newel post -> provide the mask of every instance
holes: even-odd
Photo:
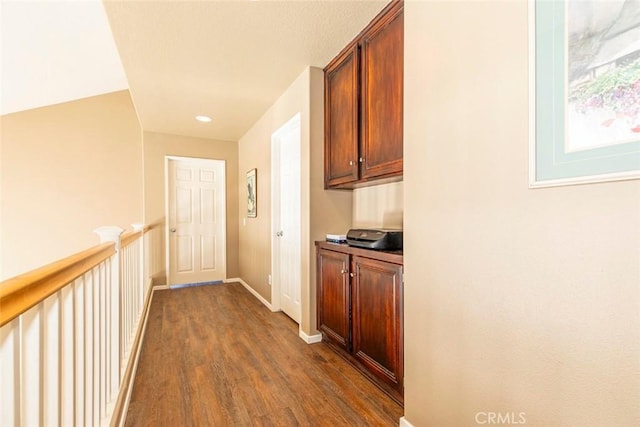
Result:
[[[103,226],[93,230],[98,235],[100,239],[100,243],[111,242],[116,243],[116,251],[119,251],[120,247],[120,237],[124,230],[120,227],[116,226]]]
[[[124,230],[120,227],[116,226],[104,226],[93,230],[100,237],[100,243],[114,242],[116,253],[112,256],[110,266],[110,279],[108,282],[109,287],[107,290],[109,320],[106,325],[108,329],[107,335],[109,342],[109,351],[107,355],[109,370],[109,377],[107,380],[107,389],[109,397],[109,401],[113,401],[119,393],[121,376],[121,356],[120,339],[121,333],[120,304],[120,237]]]

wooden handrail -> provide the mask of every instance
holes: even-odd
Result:
[[[146,225],[139,231],[128,231],[124,233],[121,237],[121,247],[123,248],[127,246],[143,235],[159,225],[158,223],[153,223],[155,224]]]
[[[29,272],[4,281],[0,283],[0,326],[3,326],[67,285],[115,253],[115,245],[111,242],[107,242]]]
[[[144,233],[144,230],[140,231],[129,231],[124,233],[121,237],[120,244],[122,248],[123,248],[134,242],[137,238],[141,237]]]

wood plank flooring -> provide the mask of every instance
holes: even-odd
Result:
[[[272,313],[239,283],[229,283],[155,292],[149,314],[148,322],[125,426],[396,426],[404,410],[323,343],[308,345],[298,337],[298,325],[282,313]]]

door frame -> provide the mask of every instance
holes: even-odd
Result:
[[[271,222],[270,226],[271,234],[271,264],[270,268],[271,272],[269,281],[271,286],[271,307],[272,311],[282,311],[280,292],[281,291],[279,277],[276,277],[276,266],[279,261],[278,254],[276,251],[276,231],[275,222],[276,215],[279,211],[279,204],[280,200],[276,186],[280,183],[276,181],[274,164],[279,151],[277,141],[278,143],[281,134],[286,132],[296,125],[302,130],[302,115],[298,111],[271,135],[271,181],[270,185],[271,195]],[[302,229],[303,223],[301,220],[300,241],[300,264],[301,280],[300,286],[302,289],[303,275],[302,262],[303,256],[302,245],[303,231]],[[302,162],[302,135],[300,135],[300,154]],[[300,194],[300,209],[302,213],[302,194]],[[301,312],[303,302],[301,293]],[[301,171],[299,179],[301,179],[302,171]]]
[[[224,226],[222,229],[222,238],[224,242],[223,246],[224,250],[222,254],[222,266],[224,279],[227,279],[227,223],[226,212],[227,208],[226,187],[226,173],[227,169],[226,160],[220,159],[213,159],[166,155],[164,157],[164,183],[165,215],[165,263],[167,286],[171,286],[170,279],[170,264],[171,260],[170,247],[170,232],[169,215],[170,211],[169,188],[169,163],[171,160],[176,161],[187,162],[193,164],[210,165],[215,162],[222,162],[224,172],[223,176],[222,195],[224,203],[224,207],[222,215],[222,219]]]

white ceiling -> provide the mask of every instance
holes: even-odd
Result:
[[[2,22],[2,113],[41,106],[45,95],[51,95],[49,104],[121,89],[128,83],[143,130],[225,140],[238,140],[308,65],[323,67],[383,8],[387,1],[248,1],[240,0],[218,1],[107,1],[104,6],[126,78],[122,75],[118,60],[114,61],[111,37],[104,34],[104,16],[98,17],[95,1],[75,2],[18,2],[2,0],[3,13]],[[193,117],[200,114],[213,117],[212,123],[198,123]],[[23,11],[19,23],[14,8]],[[36,84],[50,84],[40,89]],[[10,65],[5,73],[5,60]],[[78,43],[75,51],[71,45]]]
[[[1,0],[0,5],[0,114],[7,114],[129,88],[102,4],[99,0],[71,1],[31,1]]]

